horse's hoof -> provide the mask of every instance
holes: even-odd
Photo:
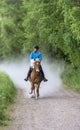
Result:
[[[29,94],[32,94],[32,92],[29,92]]]
[[[28,97],[31,98],[33,96],[30,94],[28,94]]]
[[[38,97],[36,97],[36,100],[38,100]]]
[[[34,97],[36,98],[37,101],[39,98],[39,96]]]
[[[29,98],[35,98],[35,95],[34,95],[30,93],[28,95]]]
[[[31,98],[35,98],[35,95],[32,95]]]

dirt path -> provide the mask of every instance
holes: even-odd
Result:
[[[54,96],[43,97],[37,100],[33,99],[26,98],[24,94],[24,91],[19,89],[18,92],[17,101],[16,99],[16,104],[12,113],[13,121],[11,125],[7,130],[80,130],[80,96],[71,92],[69,92],[65,90],[61,90],[59,91],[52,95]]]

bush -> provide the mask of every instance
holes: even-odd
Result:
[[[14,98],[16,94],[16,89],[13,83],[7,74],[0,72],[0,125],[6,125],[6,123],[9,118],[7,114],[7,109],[10,104],[14,102]]]
[[[62,76],[64,84],[66,84],[67,87],[73,90],[75,90],[79,92],[80,92],[80,69],[74,68],[73,67],[69,65],[70,66],[67,66],[63,74],[63,78]]]

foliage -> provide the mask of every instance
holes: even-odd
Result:
[[[63,74],[63,78],[62,76],[64,84],[66,84],[66,85],[69,89],[76,90],[78,92],[80,92],[80,70],[73,69],[71,66],[67,66],[67,67],[64,72]]]
[[[13,103],[16,92],[16,90],[13,83],[7,75],[1,72],[0,73],[0,125],[6,125],[6,123],[9,118],[7,114],[7,109],[11,103]]]
[[[20,54],[21,52],[22,47],[23,43],[22,44],[23,39],[22,41],[23,37],[23,31],[22,33],[23,28],[21,27],[22,21],[21,17],[22,17],[20,10],[21,6],[21,4],[20,0],[18,1],[10,0],[12,1],[8,0],[3,0],[3,3],[1,0],[0,3],[1,6],[0,11],[0,35],[1,33],[0,38],[0,54],[2,58],[7,58],[8,56],[8,58],[14,55]]]
[[[80,69],[80,4],[79,0],[30,0],[2,0],[4,1],[0,1],[1,8],[0,9],[0,31],[1,35],[0,36],[0,58],[2,59],[9,58],[13,56],[18,56],[23,54],[24,55],[31,52],[34,44],[38,44],[39,45],[42,52],[49,57],[53,58],[53,57],[57,58],[62,59],[66,62],[72,67],[74,72],[74,68]]]

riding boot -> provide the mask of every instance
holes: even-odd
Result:
[[[23,80],[28,81],[28,77],[29,78],[32,71],[32,68],[30,67],[26,78]]]
[[[40,71],[43,77],[44,82],[47,82],[48,81],[45,77],[42,67],[42,65]]]

